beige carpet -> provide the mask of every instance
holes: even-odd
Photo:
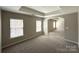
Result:
[[[63,32],[55,31],[56,32],[52,32],[47,35],[42,35],[36,38],[26,41],[16,45],[9,47],[5,49],[3,49],[3,52],[8,53],[54,53],[67,52],[79,52],[79,51],[76,45],[72,43],[64,41],[64,33]],[[72,47],[74,47],[75,48],[70,48]],[[70,46],[71,46],[71,47],[70,47]]]

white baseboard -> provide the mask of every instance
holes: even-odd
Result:
[[[79,47],[79,42],[78,44],[78,49]]]
[[[6,48],[10,46],[11,46],[24,41],[27,40],[31,39],[38,36],[38,35],[33,35],[35,36],[31,36],[30,38],[25,39],[15,42],[9,44],[2,47],[2,48]],[[42,34],[38,34],[40,35]]]
[[[71,40],[65,39],[65,41],[71,42],[77,44],[78,46],[78,42],[73,41]]]

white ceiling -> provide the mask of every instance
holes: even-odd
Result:
[[[11,11],[18,11],[21,6],[0,6],[1,9]]]
[[[30,8],[34,9],[43,13],[47,13],[51,12],[62,9],[58,6],[27,6]]]
[[[14,12],[20,13],[33,15],[38,16],[44,17],[55,16],[69,13],[78,12],[78,10],[79,6],[0,6],[1,9]],[[30,8],[30,9],[29,10],[29,8]]]

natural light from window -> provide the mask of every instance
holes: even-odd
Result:
[[[40,20],[36,20],[36,32],[40,32],[42,30],[41,27],[42,24]]]
[[[16,37],[23,36],[23,19],[10,19],[10,38],[15,38]]]
[[[55,28],[55,20],[53,23],[53,28]]]

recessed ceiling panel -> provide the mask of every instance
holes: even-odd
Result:
[[[60,9],[60,7],[58,6],[27,6],[30,8],[34,9],[43,13],[47,13],[55,11]]]

